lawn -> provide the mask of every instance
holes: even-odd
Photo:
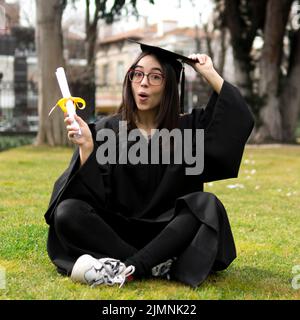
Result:
[[[27,146],[0,152],[0,273],[0,277],[0,299],[185,299],[300,299],[300,289],[292,287],[292,278],[298,275],[292,273],[292,268],[300,263],[300,147],[285,146],[247,147],[242,162],[239,178],[206,184],[205,190],[216,194],[226,207],[236,242],[238,257],[227,270],[210,276],[199,288],[193,289],[180,283],[157,280],[138,281],[129,283],[121,289],[114,287],[99,287],[93,288],[73,283],[69,279],[58,274],[48,258],[46,250],[47,227],[43,215],[47,206],[54,181],[66,166],[73,150],[66,148],[52,148]]]

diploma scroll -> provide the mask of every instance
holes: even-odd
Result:
[[[59,67],[56,71],[56,75],[57,79],[63,98],[70,98],[73,96],[71,96],[65,72],[63,67]],[[71,100],[67,100],[66,105],[67,112],[69,117],[73,120],[72,126],[76,129],[78,130],[78,135],[77,133],[75,137],[81,135],[81,131],[78,123],[74,118],[75,113],[76,115],[75,106],[72,100],[70,99]]]

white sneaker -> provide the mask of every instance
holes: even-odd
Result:
[[[102,258],[97,260],[101,263],[106,270],[108,274],[109,273],[111,277],[113,277],[123,272],[126,268],[125,264],[123,263],[119,260],[111,258]]]
[[[87,254],[86,254],[79,257],[75,263],[72,270],[71,276],[70,276],[73,281],[82,283],[87,284],[91,286],[95,286],[101,284],[112,285],[116,284],[120,284],[119,288],[123,285],[127,277],[131,275],[135,270],[134,266],[130,266],[126,268],[125,264],[116,259],[108,258],[97,259]]]

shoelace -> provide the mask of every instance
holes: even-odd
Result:
[[[125,283],[127,278],[133,274],[135,270],[135,268],[134,266],[130,266],[126,268],[122,274],[118,275],[114,278],[113,279],[114,283],[120,283],[119,288],[121,288],[124,284]]]
[[[121,288],[124,284],[126,280],[126,278],[133,274],[135,270],[135,266],[129,266],[122,273],[112,277],[108,274],[103,273],[103,269],[106,271],[104,268],[99,269],[95,269],[97,276],[93,283],[92,282],[91,287],[94,287],[101,284],[105,284],[111,286],[115,284],[119,284],[119,288]]]
[[[106,272],[110,274],[112,277],[117,275],[117,274],[121,272],[120,270],[121,266],[121,262],[119,260],[115,260],[111,259],[112,260],[107,260],[102,262],[103,267],[105,268]],[[124,266],[122,272],[125,268],[125,264]]]
[[[110,286],[114,285],[114,283],[111,278],[107,275],[101,275],[99,279],[94,281],[91,285],[91,287],[94,287],[101,284],[105,284]]]
[[[92,267],[95,272],[95,278],[91,281],[89,283],[90,286],[93,287],[100,284],[105,284],[112,285],[111,283],[111,279],[107,273],[105,269],[102,264],[101,268]]]

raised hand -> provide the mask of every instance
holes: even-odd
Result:
[[[214,67],[212,60],[208,55],[204,54],[196,53],[198,54],[193,54],[189,55],[189,58],[195,61],[194,63],[189,63],[194,69],[197,73],[201,74],[217,93],[220,93],[224,81],[223,79],[217,72]]]

